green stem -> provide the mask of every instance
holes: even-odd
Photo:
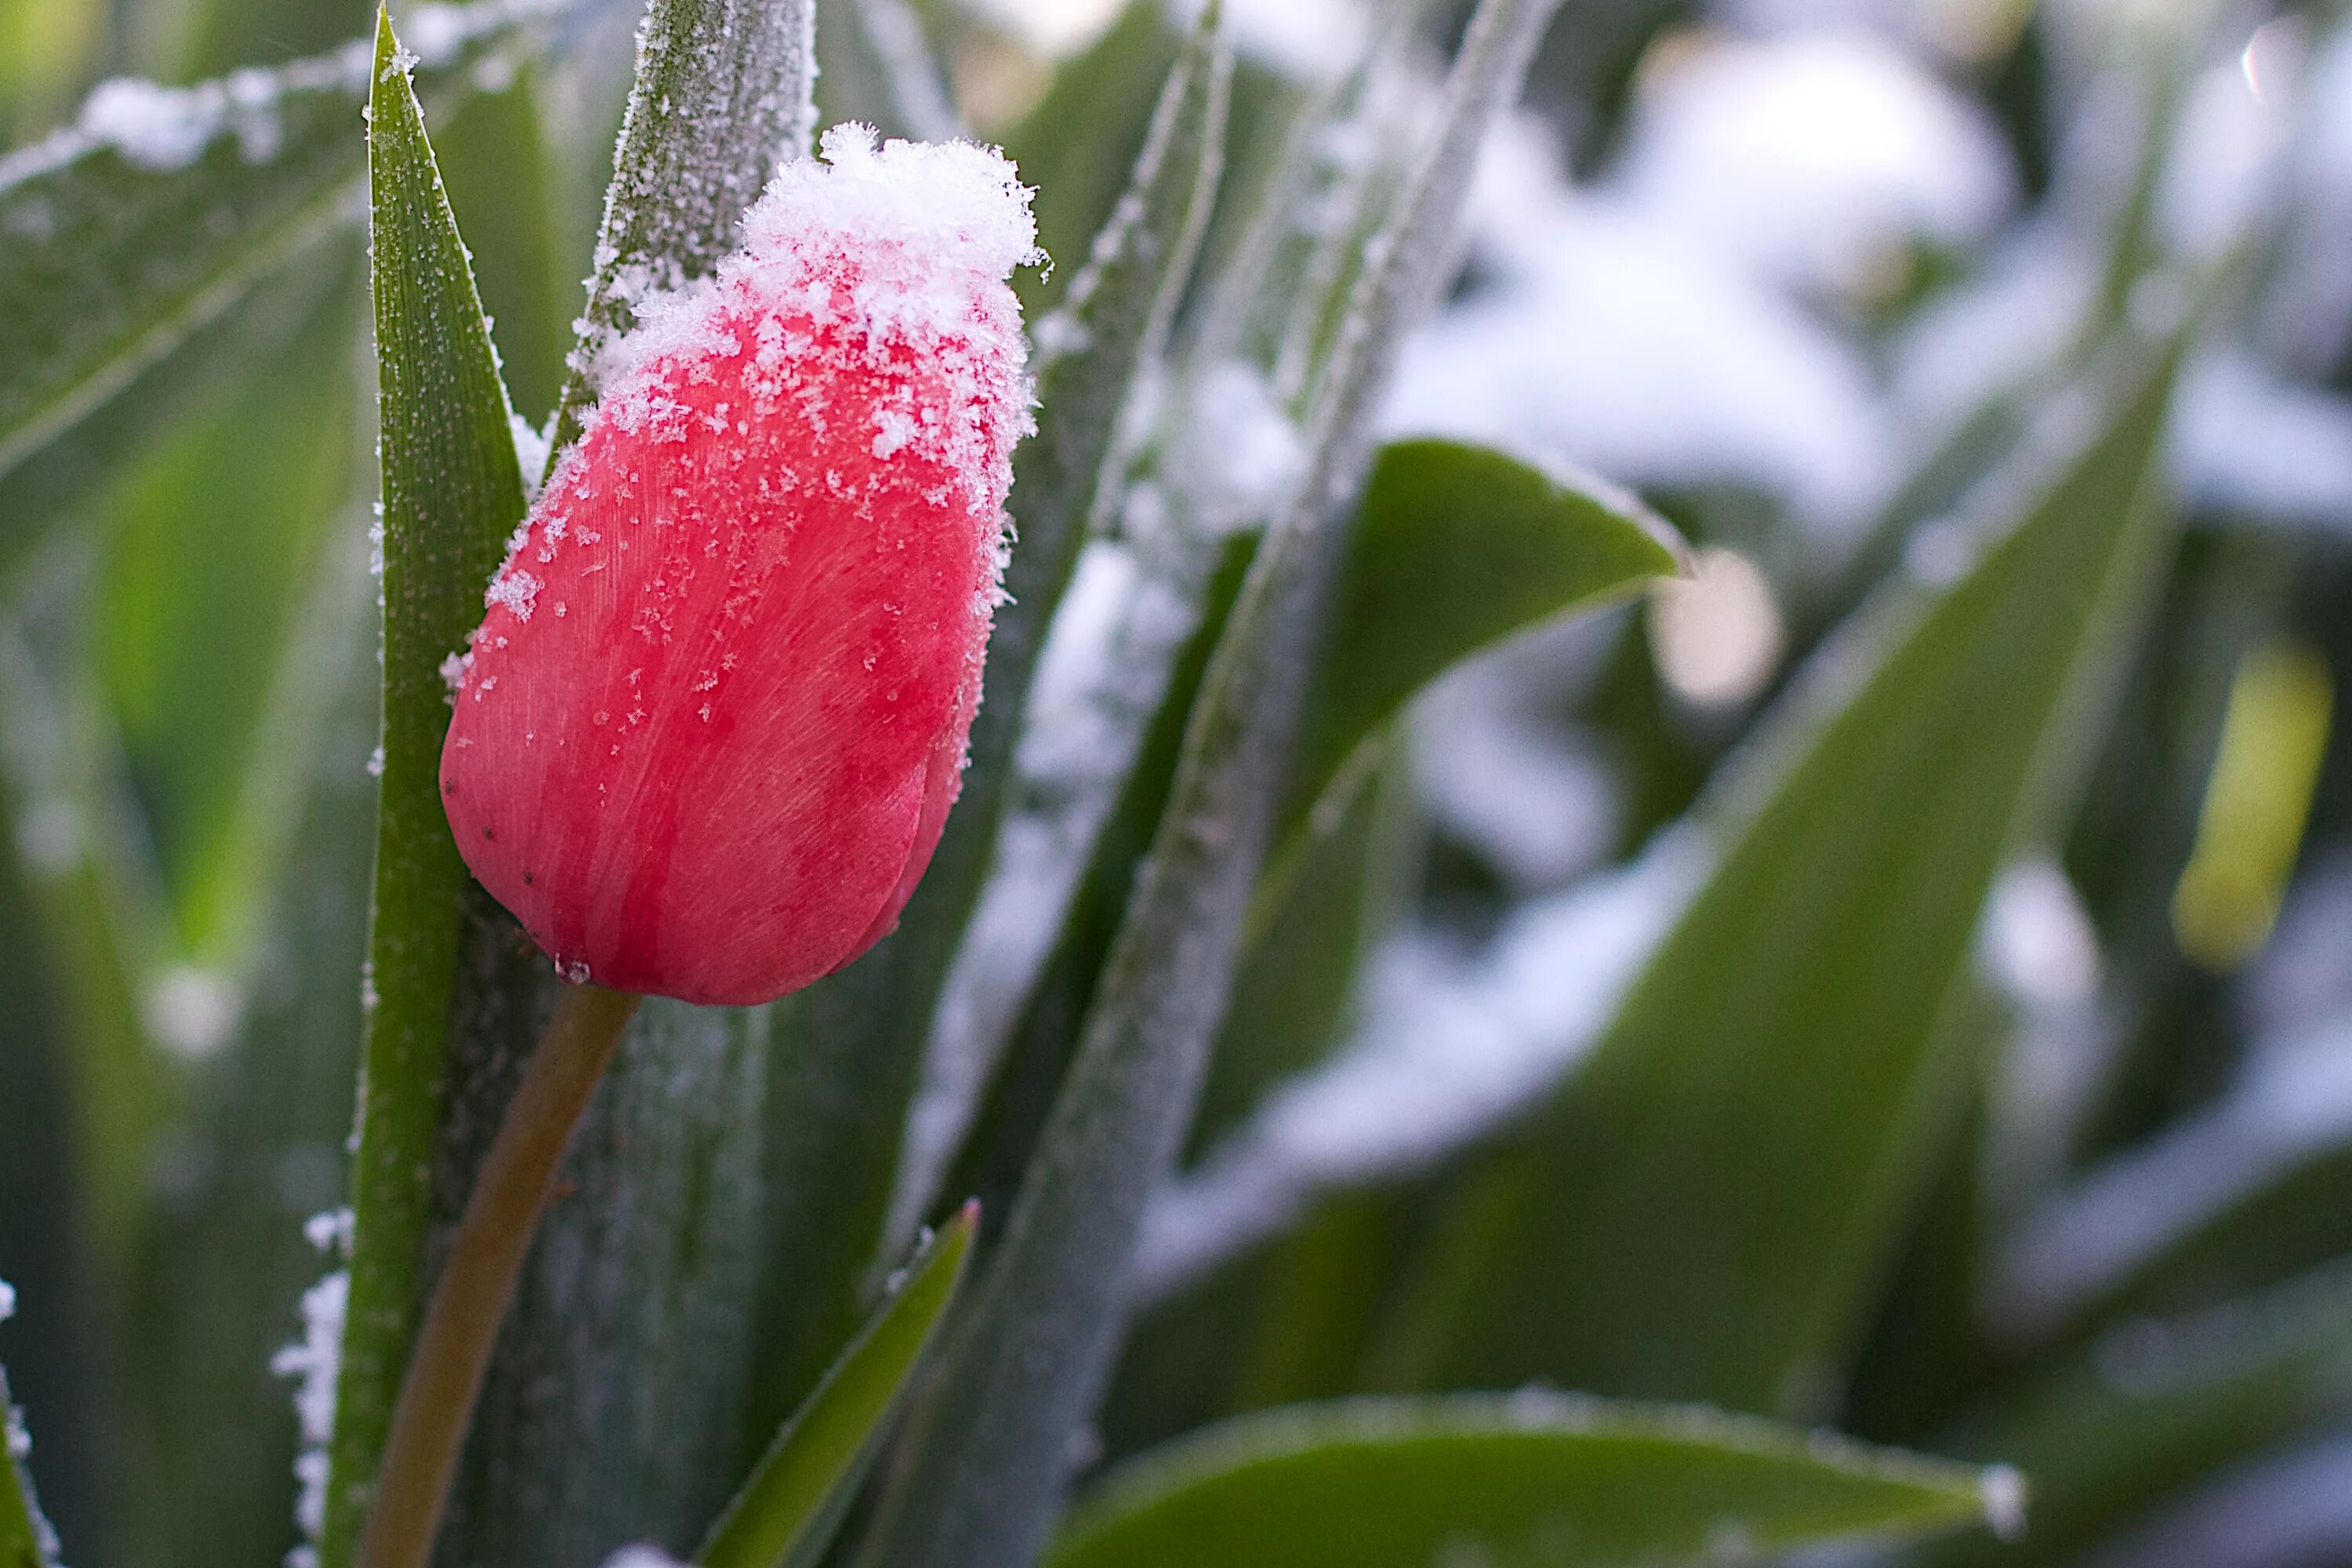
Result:
[[[475,1180],[402,1384],[356,1559],[358,1568],[425,1568],[499,1327],[510,1303],[527,1251],[568,1142],[642,997],[583,984],[564,992]]]

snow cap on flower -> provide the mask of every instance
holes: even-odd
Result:
[[[957,790],[1003,555],[1012,447],[1030,426],[1019,307],[1005,279],[1035,254],[1027,193],[1002,154],[972,144],[880,143],[861,126],[826,133],[823,161],[787,163],[743,221],[744,246],[710,279],[639,304],[640,325],[601,356],[602,398],[544,488],[487,595],[488,612],[459,674],[441,773],[444,804],[467,863],[572,978],[708,1003],[749,1004],[795,990],[849,961],[888,931],[930,857]]]

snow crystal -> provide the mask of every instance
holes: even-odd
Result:
[[[349,1206],[314,1214],[304,1224],[303,1232],[306,1241],[322,1254],[331,1251],[348,1256],[355,1231],[355,1214]]]
[[[332,1435],[341,1341],[350,1286],[349,1271],[338,1268],[304,1292],[300,1302],[303,1339],[278,1351],[270,1362],[272,1374],[299,1380],[294,1400],[302,1447],[293,1466],[299,1486],[295,1517],[305,1538],[315,1541],[324,1524],[329,1465],[326,1447]]]
[[[542,584],[539,578],[511,563],[494,577],[485,595],[486,606],[506,606],[519,621],[528,622],[532,615],[537,595]]]
[[[551,414],[545,428],[535,428],[521,416],[510,412],[508,417],[527,500],[535,500],[547,468],[551,447],[554,417]]]
[[[1713,852],[1695,827],[1663,834],[1634,864],[1517,908],[1486,950],[1465,959],[1432,933],[1406,932],[1376,954],[1368,975],[1361,1033],[1334,1058],[1276,1088],[1253,1117],[1153,1200],[1139,1247],[1133,1289],[1146,1300],[1162,1295],[1289,1222],[1320,1192],[1426,1167],[1507,1121],[1569,1073],[1601,1036],[1622,994],[1703,879]]]

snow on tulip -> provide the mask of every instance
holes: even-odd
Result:
[[[877,143],[863,127],[837,127],[824,138],[824,160],[789,163],[744,220],[744,246],[711,279],[640,305],[641,323],[604,355],[601,400],[550,478],[488,594],[488,613],[454,679],[456,711],[440,765],[444,806],[467,864],[571,978],[701,1003],[750,1004],[791,992],[848,963],[889,931],[929,861],[956,795],[1004,555],[1011,449],[1030,426],[1023,331],[1009,273],[1036,257],[1027,193],[1000,153],[971,144]]]

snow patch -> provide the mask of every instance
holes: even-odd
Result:
[[[341,1345],[349,1297],[349,1270],[338,1268],[304,1292],[300,1304],[303,1331],[301,1341],[280,1349],[269,1363],[272,1374],[299,1380],[294,1400],[302,1447],[293,1464],[299,1486],[294,1515],[306,1541],[316,1542],[324,1524],[329,1473],[328,1445],[332,1437]],[[310,1548],[298,1547],[289,1557],[289,1568],[299,1568]]]
[[[1465,957],[1431,932],[1406,932],[1376,954],[1368,977],[1361,1033],[1336,1057],[1275,1089],[1256,1114],[1211,1151],[1199,1166],[1160,1192],[1147,1214],[1131,1287],[1141,1299],[1157,1299],[1289,1223],[1320,1193],[1424,1169],[1505,1121],[1573,1070],[1614,1015],[1619,999],[1705,878],[1714,855],[1697,828],[1669,829],[1633,864],[1517,908],[1486,950]]]

